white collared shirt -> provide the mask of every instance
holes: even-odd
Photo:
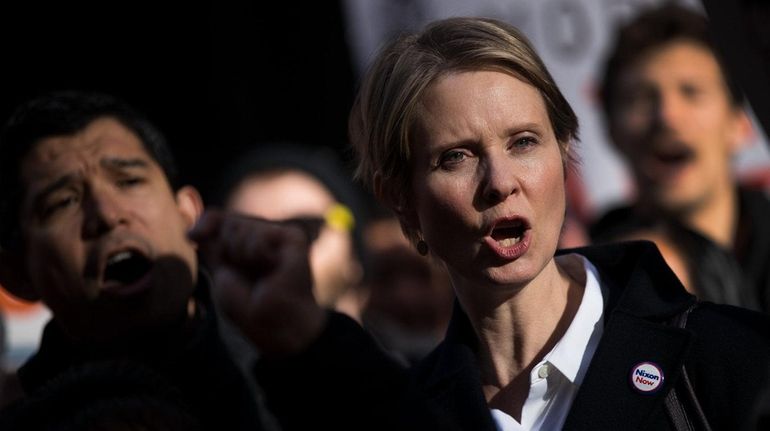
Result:
[[[580,305],[569,327],[562,338],[557,343],[531,371],[529,394],[524,404],[520,423],[503,411],[496,409],[490,409],[499,431],[540,430],[552,430],[561,429],[593,356],[603,332],[603,298],[597,270],[585,257],[581,256],[586,274],[586,284]]]

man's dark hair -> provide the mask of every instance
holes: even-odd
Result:
[[[694,10],[672,3],[667,3],[661,6],[645,10],[617,30],[615,42],[608,54],[600,89],[600,95],[605,118],[609,121],[617,103],[617,82],[622,72],[652,50],[672,42],[680,40],[692,41],[701,45],[712,52],[718,63],[733,105],[740,106],[743,102],[743,94],[739,86],[729,76],[724,62],[718,52],[712,36],[709,31],[708,18]]]
[[[20,169],[21,163],[33,147],[41,140],[49,137],[73,135],[83,130],[95,120],[107,117],[115,119],[138,136],[148,154],[159,164],[172,188],[176,190],[178,186],[177,169],[170,150],[162,134],[140,113],[121,100],[106,94],[69,91],[52,93],[35,98],[20,105],[8,120],[0,137],[0,249],[16,249],[19,245],[19,208],[25,192],[24,187],[20,180]]]

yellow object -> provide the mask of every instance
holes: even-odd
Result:
[[[327,210],[324,216],[325,222],[331,227],[338,230],[351,231],[355,225],[355,219],[350,209],[344,205],[337,203]]]

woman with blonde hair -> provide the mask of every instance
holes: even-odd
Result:
[[[380,53],[365,79],[351,115],[351,137],[359,157],[357,176],[398,216],[403,229],[420,253],[431,255],[446,266],[458,299],[446,338],[431,355],[403,376],[380,360],[360,332],[337,316],[312,317],[311,329],[281,352],[292,356],[292,364],[263,362],[262,375],[269,399],[301,406],[323,404],[318,393],[307,389],[276,397],[288,380],[326,389],[334,385],[342,398],[357,402],[355,409],[371,426],[376,409],[358,400],[388,400],[401,395],[427,402],[439,416],[461,429],[664,429],[739,428],[750,423],[754,397],[766,382],[767,367],[753,368],[769,360],[768,318],[742,310],[702,302],[687,293],[651,243],[637,242],[556,252],[565,213],[565,181],[578,128],[577,118],[525,37],[514,27],[492,19],[452,18],[433,23],[418,34],[401,37]],[[255,307],[241,310],[244,315],[261,315]],[[257,290],[263,295],[271,288],[263,283]]]

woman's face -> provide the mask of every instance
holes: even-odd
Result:
[[[554,255],[565,211],[564,171],[562,157],[541,95],[534,87],[508,74],[491,71],[458,72],[441,78],[429,87],[421,102],[412,143],[412,211],[405,215],[409,224],[421,232],[432,253],[444,261],[453,277],[455,287],[464,283],[520,287],[536,278]]]

